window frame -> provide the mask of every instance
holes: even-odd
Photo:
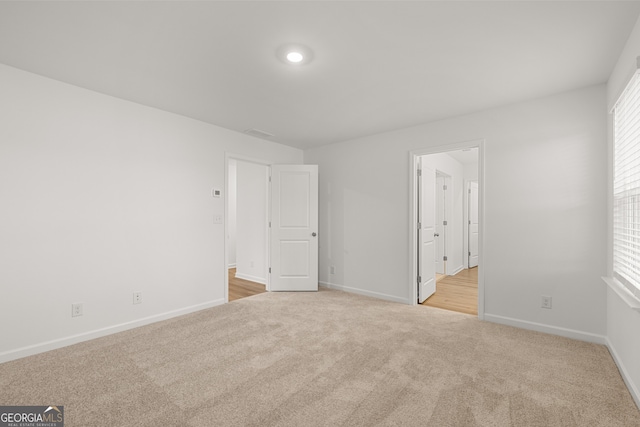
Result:
[[[638,67],[630,79],[611,110],[613,121],[612,127],[610,201],[608,212],[611,216],[609,243],[610,247],[610,277],[604,279],[632,308],[640,311],[640,67]]]

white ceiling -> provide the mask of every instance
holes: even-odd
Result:
[[[302,148],[337,142],[606,82],[640,12],[640,2],[589,1],[487,2],[482,1],[336,2],[314,1],[284,2],[219,2],[199,1],[149,2],[55,2],[4,1],[0,3],[0,62],[82,87],[190,117],[238,131],[254,128],[276,135],[271,140]],[[275,51],[285,43],[301,43],[313,49],[314,61],[297,67],[280,62]]]
[[[464,165],[472,164],[478,162],[478,148],[473,148],[469,149],[466,149],[447,152],[445,153],[452,157],[456,160]]]

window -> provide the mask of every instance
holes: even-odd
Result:
[[[636,72],[624,91],[613,109],[614,123],[613,147],[614,151],[613,208],[613,276],[640,300],[640,72]]]

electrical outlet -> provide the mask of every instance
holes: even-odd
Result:
[[[141,304],[142,302],[142,293],[140,292],[134,292],[133,295],[133,304]]]
[[[83,304],[81,303],[74,303],[76,304],[72,304],[72,317],[76,317],[84,315],[83,314]]]
[[[335,274],[335,266],[330,266],[330,274]]]
[[[547,309],[551,309],[552,307],[552,297],[550,296],[542,296],[541,299],[541,307]]]
[[[213,217],[213,223],[216,224],[222,224],[223,222],[223,216],[220,214],[215,214]]]

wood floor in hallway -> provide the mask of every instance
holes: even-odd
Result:
[[[432,296],[422,303],[422,305],[430,306],[468,314],[477,315],[478,287],[478,267],[463,270],[454,276],[447,276],[437,281],[436,292]]]
[[[266,292],[265,285],[243,279],[236,278],[236,268],[232,268],[228,270],[229,278],[229,302],[261,293]]]

